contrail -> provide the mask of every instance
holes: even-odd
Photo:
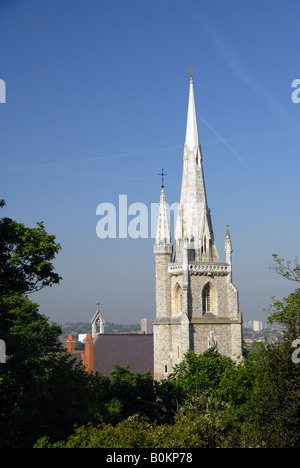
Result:
[[[161,152],[165,152],[181,148],[177,146],[178,147],[170,147],[151,149],[125,153],[119,153],[112,155],[108,155],[91,157],[72,160],[61,161],[53,162],[54,163],[38,164],[33,166],[34,168],[38,168],[58,166],[62,166],[77,163],[96,161],[101,160],[119,158],[136,156],[156,153]]]
[[[253,170],[239,155],[228,143],[205,119],[202,116],[198,115],[198,116],[218,138],[239,160],[261,183],[264,183]]]
[[[235,77],[251,88],[255,93],[261,97],[272,111],[286,118],[290,119],[290,115],[283,109],[274,97],[270,95],[269,91],[265,88],[256,80],[252,77],[240,61],[227,41],[216,30],[210,22],[201,20],[200,22],[203,29],[209,34],[228,66],[232,71]]]
[[[97,161],[114,159],[115,158],[127,158],[148,155],[158,153],[178,150],[183,149],[183,145],[179,145],[177,146],[167,147],[136,151],[133,152],[119,153],[111,155],[106,155],[69,160],[52,162],[41,164],[19,163],[15,164],[10,161],[0,163],[3,170],[26,171],[51,168],[71,168],[72,164],[74,169],[78,169],[75,164]],[[222,142],[253,175],[262,182],[255,172],[230,145],[228,141],[240,139],[254,138],[269,135],[274,135],[292,131],[299,130],[299,127],[260,133],[239,135],[223,138],[201,115],[197,115],[209,129],[216,135],[216,139],[202,141],[202,144],[209,144],[217,142]],[[105,178],[110,178],[114,176],[109,174],[105,174],[100,172],[99,175]],[[125,178],[125,176],[118,176],[121,178]],[[115,179],[119,177],[114,175]]]

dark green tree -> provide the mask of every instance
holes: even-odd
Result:
[[[283,327],[283,332],[286,340],[291,342],[296,339],[300,337],[300,288],[298,288],[286,298],[280,301],[273,298],[273,302],[270,307],[270,310],[272,313],[268,319],[268,322],[272,324],[276,323]]]
[[[260,368],[264,370],[257,373],[254,386],[247,404],[248,416],[244,423],[245,434],[248,436],[247,445],[274,448],[300,448],[300,364],[293,361],[293,343],[295,339],[300,337],[300,289],[297,289],[282,300],[273,300],[270,309],[269,323],[276,323],[283,327],[284,333],[283,342],[265,345],[257,356],[260,361]],[[298,282],[300,281],[299,266],[297,258],[293,265],[289,262],[273,254],[275,263],[273,267],[275,271],[286,279]]]
[[[41,289],[46,286],[51,286],[54,284],[58,284],[61,278],[55,271],[52,262],[58,252],[61,248],[60,244],[55,242],[55,236],[47,234],[42,222],[38,223],[36,228],[29,228],[22,224],[7,218],[0,219],[0,296],[16,292],[21,294],[30,293]]]
[[[224,356],[212,349],[209,349],[199,356],[192,351],[188,351],[185,356],[185,359],[179,364],[174,367],[173,372],[170,377],[170,380],[174,382],[181,390],[182,393],[186,399],[196,396],[206,391],[210,391],[218,386],[223,374],[228,367],[232,367],[234,364],[230,358]]]
[[[48,435],[52,441],[71,433],[74,423],[87,423],[91,418],[90,410],[94,410],[92,394],[89,390],[89,378],[82,367],[78,367],[62,349],[59,340],[61,329],[58,325],[49,323],[48,318],[39,313],[38,305],[29,300],[25,294],[39,290],[44,287],[59,283],[60,277],[54,270],[52,262],[60,247],[55,241],[55,237],[47,234],[42,223],[38,223],[38,228],[29,228],[8,218],[1,218],[0,223],[0,338],[5,341],[7,358],[5,364],[0,364],[0,447],[30,447],[39,436]],[[1,201],[0,206],[4,207],[5,203]]]

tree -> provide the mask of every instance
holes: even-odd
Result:
[[[298,262],[298,258],[296,257],[294,261],[294,265],[293,266],[290,260],[286,261],[278,256],[277,254],[273,254],[274,264],[270,267],[283,277],[292,281],[300,282],[300,266]]]
[[[286,340],[291,341],[300,337],[300,288],[298,288],[286,298],[281,301],[277,300],[273,297],[272,298],[273,302],[270,307],[270,311],[272,313],[268,319],[268,323],[277,323],[284,327],[284,335]],[[300,282],[300,267],[297,256],[292,267],[291,262],[278,257],[277,253],[272,255],[275,263],[272,267],[276,272],[285,278],[292,281]]]
[[[300,337],[300,288],[298,288],[286,298],[281,301],[277,300],[277,302],[273,296],[273,304],[271,304],[270,309],[272,313],[268,320],[269,323],[277,323],[284,327],[284,335],[285,339],[291,342],[296,339]]]
[[[280,301],[272,297],[273,302],[270,307],[271,314],[268,319],[269,323],[277,323],[284,327],[284,342],[265,346],[258,356],[262,364],[263,370],[260,374],[260,378],[256,378],[251,396],[247,403],[249,416],[248,421],[244,423],[244,427],[248,426],[248,444],[273,448],[300,448],[300,402],[299,398],[300,378],[300,369],[299,364],[293,362],[292,355],[294,350],[292,346],[293,341],[300,336],[300,288],[296,290]],[[300,267],[296,258],[294,265],[274,254],[273,256],[275,263],[272,268],[279,274],[288,280],[300,282]]]
[[[82,366],[78,366],[70,355],[63,352],[59,339],[61,328],[55,324],[49,324],[48,319],[38,311],[38,305],[32,302],[26,297],[16,294],[0,298],[0,330],[6,345],[7,358],[6,363],[0,366],[0,447],[31,447],[37,438],[47,434],[52,441],[65,437],[71,432],[75,423],[80,424],[86,423],[92,419],[95,408],[95,399],[89,387],[89,377]]]
[[[55,242],[55,236],[47,233],[42,222],[37,223],[37,227],[31,228],[5,217],[0,220],[0,296],[17,292],[21,294],[30,293],[41,289],[46,286],[51,286],[54,284],[58,284],[61,279],[59,275],[55,272],[52,262],[55,256],[61,248],[60,244]],[[2,199],[0,202],[0,208],[4,207],[5,203]]]
[[[172,374],[170,376],[170,380],[174,382],[181,390],[186,398],[194,397],[207,390],[211,390],[217,387],[226,369],[234,365],[233,361],[228,356],[227,358],[211,348],[199,356],[192,351],[187,352],[183,361],[174,367]]]
[[[155,387],[153,382],[153,378],[150,371],[142,374],[134,374],[130,372],[128,364],[126,367],[116,365],[114,369],[111,373],[111,378],[102,375],[98,373],[94,374],[91,379],[91,385],[97,400],[98,407],[97,411],[103,422],[108,423],[115,424],[133,414],[138,413],[151,418],[154,413],[155,399]]]
[[[244,405],[242,427],[241,432],[243,436],[244,445],[248,447],[275,448],[300,448],[300,401],[299,397],[300,379],[300,367],[292,362],[291,355],[291,346],[287,340],[282,343],[272,344],[267,345],[256,358],[253,363],[257,364],[255,378],[252,385],[252,389],[247,400]]]
[[[55,243],[55,236],[48,235],[42,223],[38,223],[38,227],[32,229],[4,217],[0,222],[0,327],[1,339],[5,340],[7,357],[6,363],[0,365],[0,447],[31,447],[37,438],[46,434],[53,440],[66,436],[72,431],[74,424],[83,424],[91,420],[95,408],[93,395],[89,388],[89,377],[82,366],[76,366],[74,360],[62,350],[59,340],[61,329],[58,325],[49,323],[48,318],[39,313],[38,305],[29,300],[25,293],[30,293],[59,282],[60,278],[52,264],[55,255],[60,249],[60,245]],[[1,199],[0,208],[6,203]]]

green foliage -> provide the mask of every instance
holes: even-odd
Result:
[[[52,261],[61,248],[55,241],[55,236],[47,234],[42,222],[38,223],[36,228],[29,228],[22,224],[7,218],[0,219],[0,295],[8,294],[17,292],[22,294],[37,291],[46,286],[51,286],[54,284],[58,284],[61,278],[55,273]]]
[[[152,446],[151,439],[149,434],[150,424],[146,421],[135,416],[121,422],[114,426],[102,423],[96,426],[89,424],[87,426],[78,428],[73,435],[70,436],[66,442],[63,441],[52,444],[49,442],[49,438],[45,437],[41,439],[35,444],[34,448],[120,448],[146,448]]]
[[[62,441],[51,444],[48,437],[44,437],[37,441],[34,447],[37,448],[177,448],[204,447],[205,444],[199,439],[199,435],[195,429],[195,422],[193,417],[189,418],[182,414],[180,418],[174,425],[158,425],[149,421],[148,419],[142,418],[138,415],[133,415],[114,426],[107,424],[101,424],[94,426],[91,424],[77,429],[74,434],[69,437],[67,441]]]
[[[205,389],[196,383],[193,374],[188,375],[190,362],[202,361],[201,356],[188,356],[181,367],[187,368],[187,374],[181,369],[176,382],[174,376],[168,381],[161,382],[157,389],[168,389],[168,394],[155,390],[156,399],[153,403],[152,417],[146,417],[140,414],[133,414],[115,423],[105,423],[101,417],[101,423],[89,424],[79,428],[64,441],[52,443],[48,437],[38,440],[35,447],[70,447],[129,448],[190,448],[201,447],[205,448],[264,447],[270,448],[285,447],[300,447],[299,416],[300,412],[299,383],[299,368],[291,361],[289,350],[281,345],[261,348],[261,353],[254,358],[240,363],[224,363],[221,375],[209,385],[208,380],[204,377]],[[104,376],[97,376],[98,383],[96,387],[103,390],[102,397],[107,400],[106,409],[111,416],[122,415],[127,400],[121,400],[111,393],[112,385]],[[177,398],[179,386],[184,393],[183,399],[174,399],[172,407],[173,416],[172,421],[166,422],[158,421],[155,415],[155,408],[158,403],[162,405],[162,399],[170,393]],[[117,382],[123,381],[118,388],[123,387],[130,377],[126,368],[119,368]],[[220,369],[220,359],[216,352],[209,355],[210,367]],[[201,385],[203,378],[199,370],[197,377]],[[189,379],[193,380],[191,385],[186,385]]]
[[[0,301],[0,330],[7,347],[6,351],[8,356],[6,363],[0,366],[0,447],[26,447],[31,446],[37,438],[47,433],[55,440],[61,437],[65,437],[72,431],[74,424],[87,423],[91,418],[94,410],[92,393],[88,391],[88,376],[82,367],[78,368],[70,357],[61,351],[58,339],[61,329],[55,324],[50,325],[45,316],[39,314],[37,304],[31,302],[28,298],[15,294],[10,297],[3,297]]]
[[[252,429],[251,436],[259,446],[264,446],[274,448],[299,448],[300,444],[300,365],[294,363],[291,358],[293,349],[290,342],[285,341],[284,343],[273,345],[268,345],[261,356],[260,372],[256,376],[255,385],[249,399],[248,408],[249,417],[248,422],[252,421]],[[259,427],[261,432],[252,430]]]
[[[298,262],[298,258],[296,256],[296,258],[293,266],[290,260],[285,261],[284,259],[280,258],[277,254],[273,254],[273,256],[274,264],[270,267],[273,269],[279,274],[285,278],[292,281],[300,282],[300,266]]]
[[[273,301],[270,322],[276,321],[285,327],[284,343],[262,346],[241,362],[235,362],[211,349],[199,356],[190,351],[168,379],[158,382],[153,380],[150,372],[136,375],[132,374],[129,367],[116,366],[110,378],[99,374],[89,375],[72,357],[61,350],[58,339],[62,329],[55,324],[50,324],[45,316],[39,313],[38,305],[30,301],[24,294],[58,282],[60,278],[54,271],[51,261],[60,248],[53,236],[49,236],[40,222],[33,230],[6,218],[0,221],[0,323],[1,338],[6,342],[7,362],[0,366],[0,447],[31,447],[84,448],[92,447],[107,448],[194,448],[235,447],[300,448],[300,366],[292,361],[292,340],[300,336],[299,289],[281,301]],[[290,270],[297,279],[298,269],[283,270],[283,259],[277,259],[283,276],[291,280]],[[0,200],[0,209],[6,203]]]
[[[16,294],[11,294],[10,297],[5,296],[0,299],[0,322],[1,338],[6,342],[7,353],[10,358],[10,363],[22,363],[25,358],[29,359],[39,357],[51,351],[57,351],[59,347],[58,339],[61,333],[61,328],[55,324],[50,325],[47,318],[43,315],[39,313],[37,304],[32,302],[26,297]]]
[[[213,349],[209,349],[201,355],[197,355],[191,351],[187,352],[184,360],[179,364],[174,367],[173,372],[170,377],[171,381],[178,385],[182,392],[185,398],[190,398],[208,390],[211,390],[217,387],[223,374],[227,368],[233,366],[233,363],[231,359],[223,356]]]
[[[38,223],[37,227],[32,229],[4,217],[0,222],[0,327],[1,339],[5,340],[7,357],[6,363],[0,365],[0,447],[31,447],[36,439],[46,434],[54,440],[66,437],[73,429],[75,424],[82,424],[92,420],[95,409],[93,405],[93,395],[88,386],[89,378],[83,368],[76,366],[74,361],[61,350],[59,339],[61,328],[55,324],[50,324],[45,316],[39,313],[38,305],[32,302],[25,296],[25,292],[32,292],[59,282],[60,278],[55,272],[51,262],[61,247],[55,241],[55,237],[47,234],[42,223]],[[1,200],[0,207],[4,206],[5,202]]]
[[[140,414],[151,419],[161,409],[161,405],[157,395],[161,385],[158,383],[154,384],[152,375],[150,371],[143,374],[139,374],[135,375],[130,372],[129,367],[116,366],[111,374],[111,378],[109,378],[97,373],[91,377],[91,385],[97,401],[98,407],[98,412],[103,422],[115,424],[123,420],[136,413]]]
[[[268,319],[269,323],[273,323],[275,322],[284,327],[284,331],[285,339],[292,341],[300,336],[300,289],[296,289],[295,291],[281,301],[276,301],[273,297],[273,303],[271,306],[272,315]]]

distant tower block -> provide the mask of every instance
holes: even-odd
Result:
[[[150,320],[146,318],[145,318],[141,320],[141,332],[147,334],[152,334],[153,332],[153,324],[152,320]]]

